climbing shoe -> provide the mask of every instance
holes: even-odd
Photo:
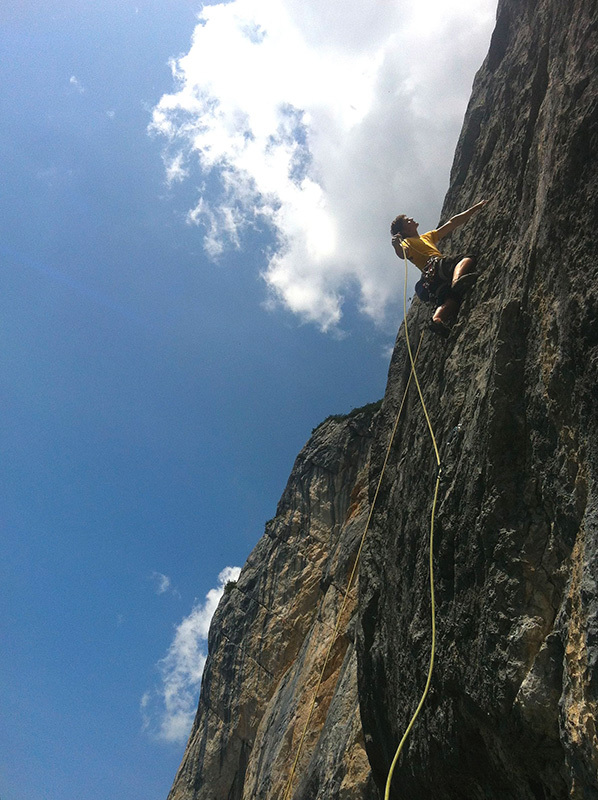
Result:
[[[461,276],[451,285],[451,294],[457,299],[461,299],[465,294],[468,291],[473,287],[479,277],[478,273],[471,272]]]
[[[429,329],[434,333],[442,338],[446,339],[449,335],[451,330],[449,326],[444,323],[440,321],[436,321],[432,320],[429,325]]]

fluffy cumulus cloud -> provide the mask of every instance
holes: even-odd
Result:
[[[160,685],[144,694],[141,701],[141,709],[145,728],[160,739],[173,742],[184,742],[188,736],[196,709],[198,693],[206,658],[206,645],[210,623],[227,583],[238,579],[240,572],[239,567],[227,567],[218,575],[218,586],[207,593],[204,603],[196,603],[189,615],[177,626],[173,640],[165,656],[157,665],[161,678]]]
[[[401,211],[420,217],[423,226],[435,226],[474,74],[488,48],[497,0],[418,0],[348,0],[344,4],[305,0],[234,0],[202,8],[189,52],[172,62],[176,90],[162,97],[153,112],[152,130],[164,136],[167,181],[190,181],[191,167],[198,164],[202,175],[197,204],[189,212],[189,221],[203,227],[205,251],[215,260],[230,247],[242,248],[246,231],[254,225],[272,233],[272,246],[264,253],[263,273],[271,302],[278,302],[325,330],[339,324],[344,297],[357,295],[361,310],[376,320],[382,319],[389,299],[396,295],[400,276],[387,232],[390,220]]]

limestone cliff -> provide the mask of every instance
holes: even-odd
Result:
[[[450,250],[478,250],[482,275],[446,344],[424,338],[419,373],[441,448],[443,475],[435,548],[438,638],[437,660],[430,697],[414,729],[394,780],[392,797],[443,800],[472,799],[598,798],[598,743],[596,727],[598,696],[598,255],[596,241],[598,182],[598,12],[596,0],[502,0],[488,57],[477,75],[454,162],[443,220],[486,196],[492,203],[460,231]],[[360,571],[359,693],[367,748],[377,785],[383,786],[392,754],[423,689],[430,647],[430,612],[426,546],[436,463],[417,399],[413,393],[391,460]],[[375,475],[408,371],[402,330],[392,360],[388,386],[377,428],[370,471]],[[407,318],[411,334],[416,340],[429,312],[417,304]]]
[[[242,571],[239,580],[223,597],[210,628],[209,650],[196,717],[184,758],[169,796],[170,800],[232,800],[282,797],[343,598],[368,510],[368,469],[372,418],[377,406],[371,406],[341,418],[331,418],[318,427],[298,457],[275,515]],[[346,798],[375,796],[364,746],[358,710],[356,666],[352,620],[357,592],[353,591],[345,611],[341,635],[334,644],[292,786],[301,784],[294,798]]]
[[[447,251],[478,250],[481,276],[447,342],[425,335],[417,367],[442,455],[442,479],[436,527],[437,656],[431,691],[396,771],[391,797],[412,800],[590,800],[598,798],[598,744],[596,724],[598,697],[598,395],[598,256],[595,236],[598,183],[598,10],[596,0],[501,0],[489,54],[477,75],[454,162],[442,220],[486,197],[492,203],[448,242]],[[277,511],[234,586],[225,595],[213,621],[198,714],[169,800],[282,800],[283,792],[367,514],[409,368],[402,328],[390,364],[388,387],[380,410],[369,409],[323,423],[299,456]],[[436,462],[416,392],[411,390],[394,444],[361,563],[358,588],[351,595],[341,638],[335,643],[294,781],[293,800],[374,800],[424,684],[430,648],[430,608],[426,550]],[[430,310],[415,302],[407,318],[413,341],[425,327]]]

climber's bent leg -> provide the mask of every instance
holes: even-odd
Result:
[[[473,272],[476,262],[474,258],[470,256],[466,256],[461,259],[456,265],[454,269],[452,281],[453,284],[461,277],[466,274]]]
[[[449,324],[457,314],[459,309],[460,303],[455,297],[449,296],[442,304],[437,307],[432,318],[433,323],[439,322],[445,325]]]

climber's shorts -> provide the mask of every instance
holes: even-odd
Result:
[[[465,258],[471,258],[475,263],[476,257],[471,254],[461,254],[456,256],[434,257],[429,259],[422,271],[422,276],[415,286],[415,292],[422,301],[438,306],[443,304],[450,297],[451,286],[454,270],[458,263]]]

